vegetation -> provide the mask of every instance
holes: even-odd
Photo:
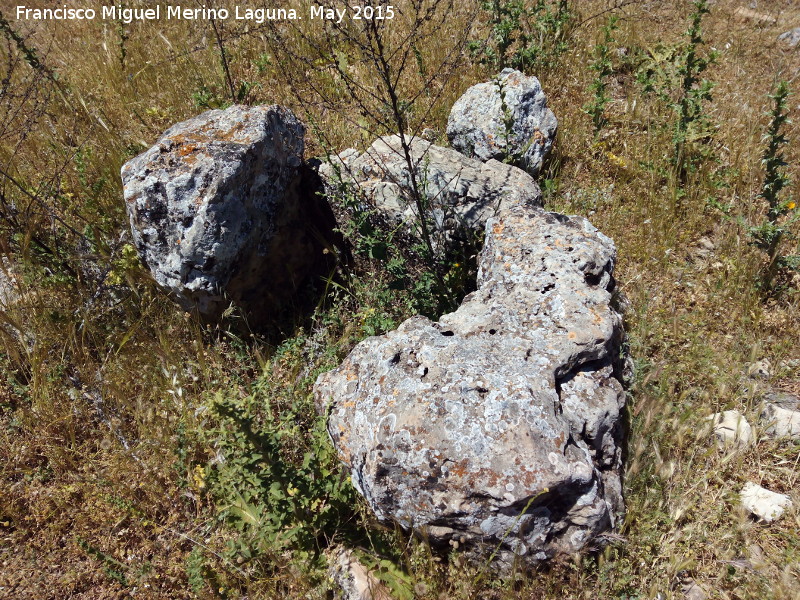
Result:
[[[607,23],[602,30],[603,40],[594,48],[594,59],[589,68],[596,73],[590,87],[593,93],[591,101],[585,105],[584,110],[591,116],[596,136],[607,122],[604,113],[606,107],[612,99],[608,94],[608,80],[613,73],[613,66],[611,58],[612,46],[614,42],[613,32],[618,27],[618,17],[612,14],[608,19]]]
[[[757,4],[774,22],[736,13],[740,2],[688,3],[440,1],[399,2],[396,20],[370,23],[161,21],[158,25],[91,22],[17,22],[3,9],[0,20],[0,273],[13,278],[18,295],[0,306],[0,594],[12,598],[124,597],[167,598],[326,598],[330,591],[323,560],[330,545],[342,542],[368,558],[398,598],[682,598],[681,581],[691,577],[716,598],[795,598],[800,585],[800,531],[797,508],[769,527],[740,513],[736,494],[748,479],[789,495],[799,507],[798,444],[761,437],[748,452],[718,452],[703,429],[706,415],[735,407],[756,424],[760,408],[755,381],[743,377],[752,361],[769,358],[773,387],[800,393],[800,298],[797,272],[783,268],[799,230],[787,182],[798,180],[797,126],[789,121],[788,86],[772,89],[777,77],[800,69],[800,52],[787,52],[774,40],[800,20],[800,7],[775,0]],[[444,132],[449,107],[469,85],[490,79],[505,65],[538,75],[559,122],[559,138],[543,177],[548,209],[586,215],[619,246],[617,277],[630,305],[626,324],[637,373],[629,397],[625,487],[628,516],[606,548],[563,559],[520,581],[499,581],[463,560],[455,548],[446,556],[373,519],[337,464],[310,397],[316,375],[338,364],[358,340],[390,329],[415,312],[440,313],[465,291],[473,252],[437,260],[425,241],[426,197],[418,193],[420,227],[411,250],[348,206],[339,207],[340,225],[356,248],[355,266],[328,286],[330,294],[314,313],[275,340],[199,324],[180,312],[154,284],[131,247],[118,172],[122,163],[144,149],[167,127],[204,109],[236,102],[287,104],[309,124],[309,156],[368,145],[378,134]],[[591,101],[603,61],[602,152],[597,151],[594,116],[581,108]],[[611,41],[602,30],[609,15],[619,18]],[[598,36],[609,48],[598,55]]]
[[[787,111],[788,85],[786,81],[780,81],[774,94],[769,97],[774,100],[774,107],[770,113],[771,121],[764,137],[767,143],[762,160],[765,170],[764,178],[759,197],[766,201],[768,208],[766,216],[760,225],[750,227],[748,232],[754,244],[767,254],[767,265],[762,269],[761,286],[765,291],[772,291],[775,278],[782,269],[797,269],[800,265],[800,256],[781,253],[781,244],[785,237],[792,237],[791,226],[796,219],[796,203],[791,197],[784,199],[782,192],[792,182],[784,171],[787,166],[782,148],[788,141],[783,131],[788,118]]]

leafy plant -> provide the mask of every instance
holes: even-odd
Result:
[[[712,130],[710,120],[704,109],[704,104],[711,100],[712,81],[702,78],[703,74],[716,59],[717,53],[713,50],[705,56],[700,54],[699,49],[704,43],[701,27],[703,16],[710,12],[707,0],[696,0],[693,4],[695,10],[691,15],[691,24],[685,35],[687,40],[679,57],[677,74],[681,83],[679,100],[672,106],[678,116],[673,136],[674,152],[674,163],[682,180],[694,157],[692,153],[698,148],[694,143],[708,138]]]
[[[717,52],[713,50],[704,55],[700,49],[704,42],[702,27],[702,18],[710,12],[707,0],[694,0],[693,5],[694,9],[690,16],[691,22],[684,34],[685,41],[681,44],[669,47],[657,46],[652,50],[637,74],[637,78],[645,93],[653,93],[675,113],[676,118],[672,126],[672,169],[680,183],[686,183],[687,175],[695,170],[699,163],[709,156],[708,141],[715,129],[705,109],[706,104],[712,100],[713,82],[703,78],[703,73],[716,61]]]
[[[532,3],[525,0],[483,0],[480,5],[487,14],[490,27],[490,35],[485,42],[472,41],[469,45],[471,52],[481,63],[489,66],[498,71],[510,67],[526,72],[552,67],[560,56],[566,49],[566,35],[573,16],[566,0],[537,0]]]
[[[324,418],[317,416],[308,395],[312,378],[297,390],[281,389],[277,384],[269,370],[256,383],[251,394],[241,398],[217,394],[209,408],[215,424],[209,437],[213,441],[215,456],[208,474],[203,471],[203,480],[217,500],[223,518],[235,526],[242,534],[233,544],[231,551],[248,561],[263,554],[274,558],[288,548],[307,560],[320,559],[320,553],[331,539],[338,538],[354,516],[355,493],[347,478],[338,468],[336,457],[327,435]],[[279,349],[274,365],[276,370],[295,353],[301,350],[296,339],[291,339]]]
[[[781,269],[788,268],[797,269],[800,265],[800,255],[787,255],[781,252],[781,243],[792,235],[788,227],[797,220],[796,203],[792,197],[784,198],[782,192],[791,182],[785,171],[787,164],[782,148],[788,143],[783,130],[788,123],[787,102],[789,89],[787,81],[780,81],[774,94],[768,96],[775,102],[770,114],[770,124],[764,137],[767,144],[762,159],[765,170],[764,178],[758,198],[762,198],[769,206],[763,222],[748,229],[752,244],[764,251],[767,256],[767,263],[762,271],[760,285],[764,290],[771,290],[776,276]]]
[[[591,116],[595,135],[606,125],[605,108],[611,99],[607,92],[607,79],[614,73],[610,50],[614,42],[614,32],[617,28],[618,18],[612,14],[603,28],[603,40],[594,47],[594,59],[589,68],[596,74],[590,86],[593,93],[592,100],[584,106],[584,111]]]

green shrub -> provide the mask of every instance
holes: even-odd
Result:
[[[481,9],[487,13],[490,32],[488,39],[484,42],[472,41],[469,45],[472,54],[482,63],[497,71],[510,67],[524,72],[531,73],[539,69],[546,69],[554,66],[567,47],[566,37],[573,17],[566,0],[538,0],[531,2],[524,0],[485,0],[481,2]]]

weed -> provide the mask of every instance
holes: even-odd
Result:
[[[781,251],[782,242],[792,236],[790,227],[798,218],[797,205],[792,197],[784,198],[782,192],[791,182],[785,170],[787,166],[783,148],[788,142],[784,130],[788,120],[787,103],[789,89],[787,81],[780,81],[774,93],[769,96],[775,103],[770,113],[770,124],[764,137],[766,145],[762,158],[765,172],[759,195],[767,204],[767,212],[761,224],[748,227],[748,232],[753,244],[767,255],[767,264],[762,268],[759,285],[766,292],[772,291],[775,279],[781,269],[796,269],[800,267],[800,255],[788,255]]]
[[[706,104],[711,101],[714,84],[709,79],[703,79],[703,74],[716,60],[717,52],[713,50],[704,55],[700,52],[704,42],[702,26],[703,17],[710,12],[707,0],[693,0],[694,9],[690,16],[691,22],[684,34],[685,42],[672,47],[656,46],[638,72],[637,78],[645,93],[655,93],[670,109],[676,115],[672,130],[672,155],[671,162],[674,175],[680,184],[685,185],[689,174],[695,172],[701,162],[709,157],[710,151],[707,143],[715,129],[706,110]]]
[[[696,143],[706,140],[711,134],[713,128],[703,106],[711,100],[712,81],[701,78],[703,74],[716,59],[717,53],[713,50],[705,56],[700,55],[699,49],[704,42],[701,26],[703,17],[710,12],[707,0],[695,0],[690,26],[685,34],[687,40],[679,57],[677,74],[680,79],[679,99],[672,107],[678,113],[673,137],[674,151],[674,163],[678,171],[680,180],[685,180],[686,170],[692,167],[698,147]],[[699,150],[698,155],[703,157],[708,153]]]
[[[611,99],[607,93],[607,80],[613,73],[613,65],[611,59],[611,47],[614,42],[613,34],[618,25],[618,17],[611,15],[602,30],[603,40],[594,47],[594,59],[589,68],[593,71],[595,75],[590,87],[593,93],[592,100],[584,106],[584,110],[589,114],[592,119],[595,137],[600,131],[606,124],[605,109]]]
[[[566,37],[573,16],[565,0],[537,0],[531,3],[524,0],[486,0],[481,2],[481,7],[489,16],[490,35],[485,42],[472,41],[468,46],[473,56],[496,71],[509,67],[528,73],[553,67],[561,54],[565,51],[567,46]]]

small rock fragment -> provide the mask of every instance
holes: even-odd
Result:
[[[783,514],[785,510],[792,507],[792,502],[788,496],[768,490],[752,482],[747,482],[742,490],[740,495],[742,506],[749,512],[764,522],[770,523],[780,518]]]
[[[7,258],[4,256],[0,262],[0,310],[10,307],[19,297],[17,278],[13,271]]]
[[[447,126],[447,134],[453,148],[467,156],[486,161],[490,159],[505,160],[509,158],[532,175],[536,175],[550,150],[556,134],[558,122],[552,111],[547,108],[547,100],[538,79],[507,67],[492,81],[471,86],[452,107]]]
[[[721,413],[716,413],[706,418],[711,421],[714,435],[720,448],[724,448],[731,445],[745,446],[750,443],[752,435],[752,428],[743,415],[737,411],[733,410],[729,410]]]
[[[787,44],[791,48],[797,47],[800,43],[800,27],[797,27],[785,32],[778,37],[779,40]]]
[[[748,377],[752,379],[768,379],[771,375],[771,362],[767,359],[763,359],[763,360],[752,363],[748,366],[747,373]]]
[[[329,575],[339,589],[334,592],[334,597],[338,600],[392,600],[389,590],[356,558],[351,550],[341,547],[337,547],[328,553],[329,561]]]
[[[776,437],[787,437],[793,439],[800,439],[800,398],[791,394],[780,392],[772,392],[765,396],[765,405],[761,415],[761,420],[766,425],[766,434]]]
[[[681,589],[684,596],[685,600],[706,600],[708,597],[706,590],[691,578],[688,578],[682,582]]]
[[[755,11],[749,8],[743,7],[739,7],[734,11],[734,15],[741,21],[751,21],[751,22],[763,25],[771,25],[776,23],[777,19],[771,15]]]

